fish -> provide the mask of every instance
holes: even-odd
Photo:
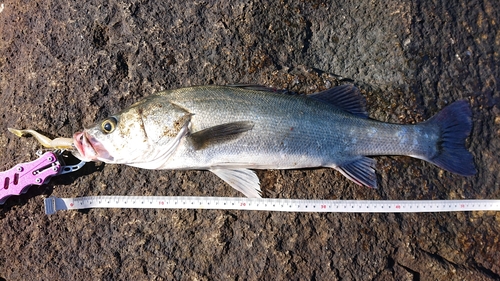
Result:
[[[355,85],[347,84],[338,86],[310,95],[300,95],[256,85],[208,86],[197,86],[164,91],[149,96],[121,111],[73,135],[74,155],[84,161],[101,161],[106,163],[121,164],[147,169],[190,170],[208,170],[248,197],[261,198],[260,182],[253,169],[297,169],[321,167],[333,168],[355,183],[374,188],[378,187],[375,169],[376,160],[369,156],[390,155],[405,155],[424,160],[450,172],[469,177],[476,173],[472,154],[466,149],[465,142],[472,128],[471,110],[467,101],[459,100],[446,107],[425,122],[407,125],[381,122],[368,117],[365,99]]]

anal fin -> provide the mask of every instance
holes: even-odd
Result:
[[[250,198],[261,198],[260,182],[257,176],[254,171],[247,169],[211,169],[209,170],[215,174],[235,189],[241,192],[246,196]]]
[[[348,163],[335,167],[334,168],[336,169],[349,179],[360,185],[363,185],[374,188],[377,188],[377,181],[374,167],[375,167],[376,162],[373,158],[363,157]]]

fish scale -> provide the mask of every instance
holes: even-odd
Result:
[[[193,131],[200,130],[214,125],[244,120],[250,120],[255,122],[255,127],[241,136],[236,143],[222,143],[203,151],[192,151],[187,145],[185,151],[173,155],[173,159],[179,154],[177,161],[171,161],[171,168],[181,168],[173,166],[187,160],[183,153],[191,152],[193,162],[200,163],[200,157],[209,154],[212,159],[214,155],[224,153],[218,157],[230,158],[229,156],[241,159],[241,155],[251,154],[251,159],[259,154],[264,154],[266,158],[276,153],[275,157],[281,155],[292,162],[295,155],[307,155],[312,158],[324,157],[325,151],[319,149],[330,147],[332,140],[330,127],[332,118],[338,116],[332,114],[330,105],[327,110],[320,111],[316,107],[326,107],[323,103],[312,101],[316,103],[306,108],[300,108],[297,103],[297,99],[301,99],[306,102],[311,103],[306,97],[291,96],[265,92],[247,91],[240,89],[231,92],[223,91],[207,91],[207,88],[196,88],[196,90],[173,92],[171,97],[169,91],[163,95],[193,112],[192,123]],[[280,163],[267,163],[260,161],[259,168],[286,168],[297,167],[284,161]],[[199,96],[201,91],[206,99],[200,106],[192,96]],[[310,167],[313,163],[301,163],[301,167]],[[345,122],[345,120],[339,120],[336,122]],[[243,99],[243,103],[237,102]]]
[[[192,120],[192,129],[196,131],[218,124],[244,120],[256,121],[256,126],[238,139],[237,143],[223,143],[202,151],[193,150],[187,145],[174,154],[165,168],[172,169],[181,169],[185,166],[197,166],[201,169],[211,167],[220,162],[235,163],[243,160],[251,164],[250,168],[276,169],[305,168],[319,166],[337,166],[352,159],[354,155],[378,155],[417,154],[415,150],[411,152],[408,144],[399,140],[395,141],[394,135],[403,130],[412,131],[414,126],[390,124],[346,115],[344,111],[327,104],[301,96],[284,95],[275,93],[248,91],[241,89],[230,91],[210,91],[210,87],[189,88],[185,91],[175,91],[161,94],[194,113]],[[375,136],[367,137],[368,130],[375,130]],[[410,133],[404,135],[413,140],[417,137]],[[202,91],[203,102],[195,98],[199,96]],[[301,155],[308,155],[305,160]],[[243,105],[237,101],[244,100]],[[304,101],[299,104],[298,99]],[[265,157],[258,157],[260,153]]]

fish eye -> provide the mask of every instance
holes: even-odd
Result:
[[[108,134],[114,131],[117,123],[117,119],[114,117],[110,117],[106,119],[101,123],[101,125],[102,131],[107,134]]]

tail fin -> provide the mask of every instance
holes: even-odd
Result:
[[[424,159],[444,169],[454,173],[466,176],[474,175],[476,171],[473,160],[473,156],[465,147],[465,140],[470,133],[472,126],[470,105],[465,100],[461,100],[453,103],[445,108],[426,122],[428,124],[439,127],[440,131],[440,138],[438,141],[438,153],[430,159]]]

